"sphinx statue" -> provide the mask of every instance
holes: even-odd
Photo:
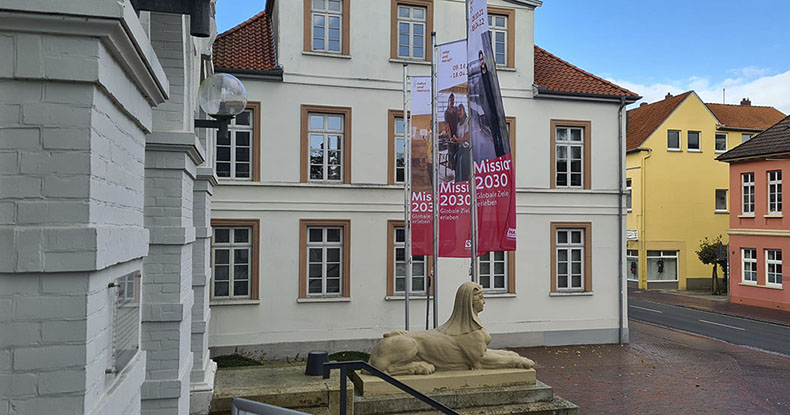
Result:
[[[491,337],[481,324],[477,314],[484,310],[483,286],[473,282],[464,282],[457,291],[452,314],[446,323],[435,329],[417,332],[395,331],[385,334],[375,347],[369,361],[371,365],[391,375],[431,374],[436,371],[517,368],[529,369],[534,366],[534,362],[511,351],[487,349]]]

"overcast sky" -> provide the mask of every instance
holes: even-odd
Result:
[[[598,0],[544,0],[543,6],[537,9],[535,17],[535,41],[537,45],[581,68],[632,90],[651,102],[662,99],[667,92],[675,94],[693,89],[707,102],[722,102],[722,88],[726,88],[726,103],[735,104],[745,97],[749,97],[754,105],[773,106],[787,114],[790,110],[790,0]],[[266,0],[218,0],[217,23],[220,33],[264,10]],[[361,0],[386,3],[390,0]]]

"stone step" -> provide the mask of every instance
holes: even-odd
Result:
[[[459,409],[450,408],[463,415],[566,415],[579,415],[579,407],[572,403],[558,396],[554,396],[550,401],[543,401],[520,404],[489,406],[483,406]],[[441,412],[435,411],[423,411],[419,412],[400,412],[399,415],[441,415]]]
[[[499,406],[503,407],[541,402],[552,402],[554,398],[553,389],[538,380],[534,385],[519,385],[479,388],[468,388],[439,391],[425,394],[450,408],[455,410],[470,408]],[[409,395],[403,393],[395,395],[367,396],[354,395],[354,411],[356,415],[379,414],[390,414],[425,411],[431,409],[428,405]]]

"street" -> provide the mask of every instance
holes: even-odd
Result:
[[[642,321],[725,341],[737,345],[745,346],[790,356],[790,327],[699,310],[666,304],[637,300],[629,297],[629,319]]]
[[[630,333],[630,345],[590,345],[520,348],[517,352],[536,361],[537,378],[555,388],[554,392],[580,406],[582,414],[654,414],[658,415],[695,414],[725,414],[790,415],[790,358],[764,352],[633,320],[629,321]],[[760,336],[749,327],[744,327],[754,337]],[[704,317],[701,319],[713,322],[722,321]]]

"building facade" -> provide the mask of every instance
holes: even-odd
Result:
[[[465,38],[464,2],[444,0],[398,0],[384,1],[269,1],[265,11],[219,36],[214,46],[216,71],[236,74],[246,83],[251,103],[246,117],[234,126],[232,139],[218,144],[215,162],[219,178],[212,207],[214,231],[210,342],[213,355],[240,352],[271,358],[306,354],[310,350],[367,350],[386,332],[404,328],[404,221],[402,80],[404,63],[412,76],[430,74],[430,33],[436,31],[438,43]],[[624,143],[618,142],[622,107],[639,96],[582,70],[533,45],[533,23],[539,0],[490,0],[489,11],[501,87],[514,150],[518,237],[518,251],[484,256],[479,269],[488,304],[482,317],[496,346],[618,342],[628,336],[619,289],[623,272],[618,265],[618,254],[624,251],[624,222],[620,224],[621,170]],[[438,306],[440,323],[449,316],[456,288],[469,278],[469,260],[442,258],[438,264]],[[412,330],[424,328],[430,257],[414,257],[410,316]],[[559,147],[574,147],[572,164]],[[574,174],[573,182],[560,180]]]
[[[198,114],[196,91],[201,80],[212,73],[211,50],[212,38],[192,37],[189,15],[137,11],[131,1],[22,1],[10,0],[0,6],[0,214],[0,414],[172,414],[207,413],[213,387],[214,366],[208,356],[208,283],[210,276],[210,200],[215,180],[205,133],[192,128]],[[209,12],[204,23],[213,28],[213,2],[200,2]]]
[[[785,170],[790,171],[790,161],[787,157],[790,140],[790,116],[757,135],[750,141],[740,145],[717,158],[730,164],[731,207],[729,226],[730,286],[730,302],[790,311],[790,295],[784,288],[782,264],[784,250],[790,251],[790,223],[783,216],[782,193],[782,175]]]
[[[727,233],[730,208],[728,175],[726,166],[715,161],[715,157],[745,141],[782,118],[783,114],[774,108],[753,106],[746,99],[739,105],[705,104],[693,90],[677,96],[667,95],[664,100],[642,106],[628,111],[628,129],[626,163],[626,187],[630,193],[627,219],[628,239],[627,277],[630,286],[642,288],[709,289],[711,285],[711,265],[701,264],[696,253],[703,238],[714,239],[721,234],[724,245],[728,242]]]

